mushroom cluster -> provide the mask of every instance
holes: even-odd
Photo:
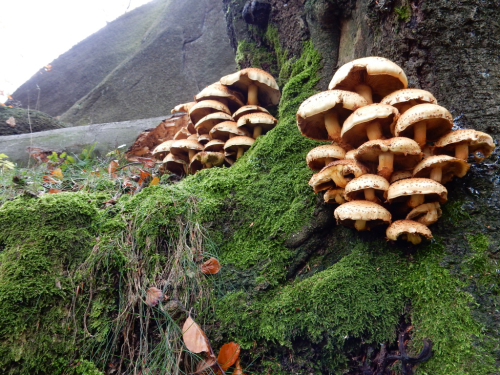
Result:
[[[361,230],[366,230],[379,225],[388,225],[386,235],[389,240],[405,240],[415,244],[433,237],[428,226],[436,222],[441,214],[440,205],[447,201],[447,191],[444,185],[455,177],[463,177],[469,169],[468,158],[471,152],[478,163],[491,154],[496,147],[490,135],[471,129],[453,130],[453,117],[447,109],[438,105],[434,95],[424,90],[407,88],[408,81],[404,71],[396,64],[383,57],[366,57],[349,62],[337,70],[330,83],[328,91],[318,93],[305,100],[300,106],[297,113],[297,125],[303,135],[314,140],[331,141],[331,144],[318,146],[310,151],[306,158],[307,165],[313,170],[318,171],[309,181],[309,185],[317,192],[324,191],[325,202],[339,205],[334,212],[337,222]]]
[[[194,96],[195,102],[181,104],[172,109],[172,113],[183,112],[188,113],[189,117],[188,125],[175,134],[174,139],[164,142],[156,147],[152,155],[163,160],[164,169],[181,176],[190,173],[195,173],[202,169],[225,165],[230,166],[250,148],[256,138],[266,133],[276,125],[277,121],[264,107],[274,106],[278,104],[280,99],[280,92],[275,80],[269,73],[257,68],[247,68],[235,73],[222,77],[219,82],[210,85]]]

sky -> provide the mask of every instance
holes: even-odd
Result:
[[[6,102],[8,95],[12,93],[33,75],[82,40],[89,36],[126,12],[151,1],[152,0],[0,0],[0,103]]]

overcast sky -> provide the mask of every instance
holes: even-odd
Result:
[[[6,95],[10,94],[39,70],[78,43],[124,13],[152,0],[0,0],[0,103],[7,99]]]

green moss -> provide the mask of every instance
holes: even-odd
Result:
[[[471,218],[468,212],[463,207],[466,202],[459,200],[453,200],[455,201],[450,201],[443,205],[442,208],[443,213],[442,216],[444,220],[448,220],[453,224],[457,224],[462,221],[467,220]]]
[[[396,6],[394,9],[395,14],[397,15],[398,19],[402,21],[407,22],[410,20],[411,16],[411,11],[410,7],[406,5],[399,6],[401,7]]]

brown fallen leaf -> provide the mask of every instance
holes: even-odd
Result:
[[[212,355],[208,355],[205,359],[201,359],[198,363],[195,372],[190,374],[191,375],[211,375],[215,374],[220,375],[221,373],[222,372],[216,370],[220,369],[220,368],[215,358],[216,357]]]
[[[221,267],[217,259],[212,257],[211,258],[204,262],[201,266],[201,272],[205,274],[216,274],[220,271]]]
[[[43,182],[51,184],[58,184],[61,182],[49,176],[45,175],[44,177],[43,175]]]
[[[240,345],[234,342],[229,342],[231,343],[224,344],[221,348],[217,357],[217,361],[224,371],[234,364],[239,358],[240,350]]]
[[[54,194],[63,192],[64,191],[59,189],[53,188],[52,188],[47,192],[50,194]]]
[[[50,171],[50,175],[51,174],[55,176],[59,179],[62,180],[63,178],[63,174],[61,168],[57,168],[55,169]]]
[[[112,160],[108,166],[108,173],[112,174],[118,171],[119,168],[119,164],[117,160]]]
[[[238,358],[236,362],[235,367],[233,373],[233,375],[244,375],[243,372],[242,368],[240,364],[240,359]]]
[[[160,181],[158,176],[155,176],[151,181],[149,185],[150,186],[159,185],[159,181]]]
[[[163,292],[159,289],[155,287],[151,287],[147,289],[146,296],[146,302],[145,302],[149,307],[156,306],[162,299],[163,301]]]
[[[195,321],[189,315],[184,324],[182,329],[183,333],[183,339],[185,344],[189,351],[196,353],[206,352],[207,353],[213,353],[211,348],[207,337],[203,331]]]
[[[137,157],[137,161],[142,163],[144,168],[154,168],[156,164],[156,160],[155,160],[151,158]]]

